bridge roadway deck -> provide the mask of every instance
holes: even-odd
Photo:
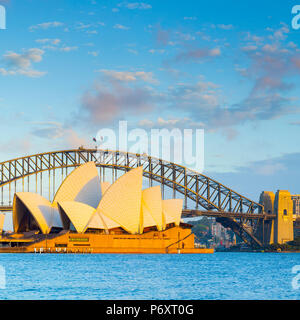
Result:
[[[219,211],[193,210],[192,210],[184,209],[182,212],[182,217],[195,217],[200,216],[221,217],[241,218],[250,219],[263,219],[267,220],[276,218],[276,215],[269,214],[245,213],[222,212]]]
[[[260,214],[240,213],[224,212],[216,211],[196,210],[188,209],[184,209],[182,212],[182,217],[186,218],[191,217],[203,216],[218,217],[228,217],[235,218],[256,219],[264,219],[268,220],[271,219],[275,219],[275,215]],[[12,206],[0,206],[0,212],[11,211],[12,211]]]

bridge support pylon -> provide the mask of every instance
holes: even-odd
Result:
[[[263,191],[260,196],[260,204],[264,205],[264,210],[266,214],[266,218],[259,221],[258,226],[256,232],[256,236],[264,245],[268,245],[273,243],[277,244],[281,244],[285,243],[294,239],[293,225],[293,203],[290,192],[286,190],[277,190],[276,195],[272,192],[268,191]],[[268,214],[272,214],[276,215],[275,221],[267,218]]]
[[[273,192],[267,191],[263,191],[260,196],[260,200],[259,201],[264,207],[264,211],[266,215],[266,219],[261,219],[259,220],[256,232],[256,237],[260,240],[263,245],[268,245],[274,243],[274,220],[272,219],[267,219],[267,215],[273,215],[274,213],[274,205],[275,195]]]
[[[276,214],[275,225],[275,243],[282,244],[294,240],[293,223],[293,203],[290,192],[286,190],[278,190],[275,197],[274,208]]]

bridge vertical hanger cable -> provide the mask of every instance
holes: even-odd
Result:
[[[2,207],[4,203],[3,194],[3,188],[0,189],[2,189],[1,194],[1,199]],[[1,167],[1,181],[5,180],[2,178],[4,178],[3,173],[3,164]]]
[[[187,176],[185,168],[184,171],[184,182],[185,192],[184,190],[185,201],[184,208],[187,209]]]
[[[99,172],[100,183],[101,181],[102,183],[102,171],[101,173],[102,168],[100,166],[98,170]]]
[[[52,174],[52,197],[50,201],[52,202],[54,198],[55,190],[55,154],[52,158],[52,169],[53,167]]]
[[[25,176],[24,170],[25,166],[24,168],[24,159],[22,159],[22,192],[24,192],[24,174]]]
[[[27,190],[29,193],[29,184],[30,180],[29,179],[29,175],[27,177]],[[30,169],[29,171],[29,160],[30,162],[29,158],[27,161],[27,172],[29,173]]]
[[[9,183],[9,205],[11,205],[11,183]],[[9,178],[11,181],[11,163],[9,163]]]
[[[196,195],[197,193],[196,200],[196,209],[200,208],[199,207],[199,191],[200,193],[199,188],[199,178],[197,174],[196,179]]]
[[[151,157],[148,157],[149,172],[149,182],[150,180],[149,185],[151,188],[152,186],[152,161]]]
[[[119,153],[116,153],[116,160],[115,164],[116,164],[114,172],[115,170],[115,182],[118,178],[117,175],[117,171],[116,167],[117,168],[119,157],[118,159]]]
[[[173,198],[176,198],[176,190],[175,185],[176,177],[176,173],[174,163],[173,166],[173,170],[172,168],[173,172]]]
[[[50,159],[50,155],[49,153],[48,160],[48,167],[49,171],[48,169],[49,177],[49,201],[51,201],[51,164]]]
[[[63,167],[62,165],[61,172],[61,181],[65,180],[63,178]],[[63,160],[63,159],[62,158],[62,160]],[[63,164],[63,161],[62,162]]]
[[[14,195],[17,191],[17,187],[16,182],[17,182],[15,178],[14,183]],[[17,163],[15,160],[14,171],[14,175],[16,178],[17,174],[16,167]]]
[[[40,194],[42,197],[42,174],[43,174],[41,171],[40,176]]]
[[[48,179],[49,177],[48,182],[48,198],[50,202],[51,200],[50,194],[51,192],[51,184],[50,186],[51,178],[51,170],[49,167],[48,174]]]
[[[38,184],[37,180],[38,178],[38,174],[35,174],[35,178],[36,190],[36,194],[38,191]],[[37,168],[38,163],[37,165],[37,156],[35,159],[35,164]]]
[[[163,180],[163,176],[164,174],[163,169],[162,160],[159,160],[160,166],[161,171],[160,169],[161,182],[161,186],[163,187],[161,187],[162,199],[164,199],[164,195],[163,182],[164,182]]]

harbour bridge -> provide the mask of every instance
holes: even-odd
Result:
[[[172,192],[174,198],[179,196],[184,199],[183,217],[189,217],[206,216],[213,217],[226,228],[231,228],[237,236],[241,238],[245,243],[253,247],[261,247],[264,243],[264,233],[258,230],[261,226],[268,223],[277,217],[273,214],[267,214],[262,204],[253,201],[218,182],[204,175],[177,164],[143,154],[139,154],[117,151],[93,149],[81,148],[43,153],[17,158],[0,163],[0,211],[12,211],[12,201],[15,192],[23,191],[32,191],[48,197],[53,199],[57,188],[70,171],[82,164],[89,161],[94,161],[99,171],[100,180],[104,182],[109,175],[114,182],[123,172],[143,165],[143,174],[150,186],[157,184],[161,184],[162,194],[164,198],[167,189]]]

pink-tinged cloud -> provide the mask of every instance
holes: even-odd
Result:
[[[8,52],[3,55],[3,66],[0,65],[0,75],[6,76],[23,75],[29,77],[40,77],[46,74],[46,72],[39,71],[32,69],[32,64],[41,62],[45,51],[37,48],[32,48],[20,53],[12,52]]]
[[[113,122],[123,117],[139,115],[153,111],[155,107],[157,98],[150,88],[142,87],[132,87],[126,86],[121,83],[114,82],[108,85],[104,85],[103,83],[97,84],[92,89],[87,91],[83,96],[81,100],[81,110],[79,117],[83,117],[95,125]]]
[[[170,31],[162,29],[160,26],[161,25],[158,25],[156,35],[156,41],[158,45],[162,45],[164,46],[168,45],[170,38]]]
[[[212,58],[217,57],[221,55],[221,50],[218,48],[209,49],[205,48],[202,48],[198,49],[194,49],[186,51],[181,53],[176,56],[176,61],[187,61],[185,62],[193,61],[197,61],[208,58]]]
[[[296,57],[292,58],[292,62],[294,66],[298,69],[299,69],[300,72],[300,56],[298,57]]]

